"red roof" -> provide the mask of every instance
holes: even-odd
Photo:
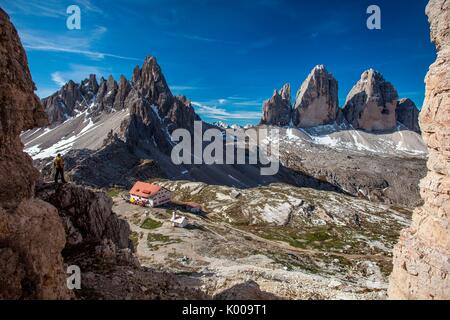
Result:
[[[130,191],[130,194],[141,197],[145,198],[149,198],[154,196],[156,194],[161,190],[161,187],[154,184],[147,183],[138,181],[134,185]]]

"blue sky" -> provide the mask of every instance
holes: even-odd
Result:
[[[274,89],[291,82],[294,95],[314,65],[323,64],[338,79],[340,105],[344,103],[346,95],[365,69],[372,67],[381,72],[397,89],[401,97],[410,97],[420,108],[424,98],[424,78],[429,66],[435,59],[434,46],[430,43],[427,19],[424,12],[427,0],[382,0],[326,0],[304,1],[272,0],[133,0],[115,1],[73,0],[69,1],[41,0],[0,0],[0,6],[8,12],[17,28],[27,51],[30,68],[40,96],[45,97],[57,90],[62,83],[71,79],[79,82],[91,72],[106,77],[111,74],[117,79],[122,73],[129,79],[135,65],[140,65],[147,55],[155,55],[174,94],[183,94],[200,106],[196,109],[203,119],[209,121],[221,120],[237,124],[256,123],[260,119],[262,102],[270,97]],[[381,7],[382,30],[371,30],[366,29],[366,9],[371,3]],[[66,7],[75,3],[81,8],[81,30],[68,30],[66,26]]]

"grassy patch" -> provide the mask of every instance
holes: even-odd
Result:
[[[158,228],[162,226],[162,222],[157,221],[150,218],[146,218],[143,223],[142,223],[140,227],[144,229],[148,229],[149,230]]]
[[[171,241],[170,237],[161,234],[155,233],[148,233],[147,240],[147,241],[152,242],[156,241],[166,243]]]
[[[139,234],[136,232],[134,231],[130,233],[129,239],[132,241],[134,248],[137,248],[139,241]]]
[[[124,190],[117,188],[111,188],[107,191],[107,195],[112,198],[115,197],[116,197]]]
[[[173,239],[168,236],[156,233],[148,233],[147,238],[147,244],[148,248],[155,251],[158,250],[161,245],[166,245],[170,244],[179,243],[182,241],[178,239]]]
[[[243,229],[249,231],[263,238],[270,240],[287,242],[290,246],[305,249],[314,249],[330,251],[340,250],[348,242],[342,230],[335,230],[334,228],[319,226],[321,227],[313,227],[301,229],[296,229],[288,227],[259,226],[241,227]],[[349,242],[348,244],[353,244]]]

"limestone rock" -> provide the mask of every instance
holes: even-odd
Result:
[[[39,198],[54,205],[58,210],[60,215],[66,224],[66,233],[70,235],[78,234],[74,237],[78,239],[75,244],[79,244],[79,235],[83,241],[100,242],[104,239],[110,239],[119,249],[128,248],[132,248],[129,239],[130,229],[127,222],[118,218],[116,214],[112,211],[112,200],[105,193],[86,188],[86,187],[69,184],[60,185],[55,189],[53,184],[39,186],[38,191]]]
[[[125,76],[121,75],[120,80],[118,87],[117,93],[115,97],[114,104],[114,109],[117,110],[121,110],[125,108],[125,100],[129,93],[131,89],[131,86],[129,82],[125,77]]]
[[[420,133],[419,119],[419,111],[413,101],[407,98],[399,100],[398,105],[396,109],[396,113],[397,121],[402,124],[410,130]]]
[[[106,81],[103,77],[101,80],[99,88],[96,99],[97,105],[96,110],[99,112],[105,110],[109,112],[113,109],[114,102],[118,89],[118,85],[111,74]]]
[[[0,203],[4,205],[9,204],[13,206],[19,203],[21,199],[32,197],[34,184],[38,176],[38,172],[33,168],[30,157],[22,152],[23,146],[18,135],[23,131],[47,124],[47,118],[38,98],[34,93],[35,87],[30,74],[26,55],[14,26],[10,23],[8,15],[0,9]]]
[[[80,85],[80,89],[83,96],[87,101],[91,101],[96,94],[97,94],[99,87],[98,82],[97,84],[96,75],[94,74],[90,74],[88,78],[82,81]]]
[[[344,114],[347,121],[356,129],[360,129],[368,131],[381,131],[392,130],[396,128],[396,116],[395,111],[397,106],[398,94],[396,90],[392,84],[386,81],[380,73],[372,69],[362,73],[361,78],[348,94],[344,108]]]
[[[412,226],[403,231],[399,241],[394,250],[394,264],[393,271],[390,277],[389,297],[393,299],[439,299],[446,300],[450,299],[450,24],[450,0],[430,0],[426,10],[431,28],[431,37],[438,51],[437,60],[431,65],[426,78],[426,96],[424,106],[420,115],[420,123],[423,137],[429,148],[428,173],[420,185],[424,206],[414,211]]]
[[[81,92],[79,86],[73,81],[71,80],[63,86],[60,90],[51,96],[41,100],[47,113],[51,124],[56,123],[60,123],[64,122],[68,118],[74,116],[77,109],[82,109],[83,104],[84,104]]]
[[[275,90],[270,100],[264,102],[263,107],[263,117],[260,124],[265,124],[279,126],[285,126],[290,123],[291,113],[291,90],[289,84],[285,84],[280,91]]]
[[[323,65],[319,65],[312,70],[308,77],[303,83],[297,94],[293,112],[293,122],[296,127],[307,128],[332,123],[335,121],[339,106],[338,99],[338,81],[327,71]]]
[[[63,268],[63,261],[61,252],[65,244],[65,234],[56,208],[43,201],[32,199],[26,199],[21,201],[18,207],[12,213],[0,207],[0,242],[5,245],[0,248],[0,299],[64,299],[70,297],[65,285],[66,277]]]
[[[19,137],[21,131],[30,129],[49,123],[38,98],[34,93],[35,87],[30,74],[26,55],[15,28],[11,23],[8,15],[0,8],[0,245],[0,299],[57,299],[70,297],[65,286],[65,277],[61,252],[65,243],[64,230],[55,208],[47,203],[33,198],[35,183],[38,177],[38,171],[32,167],[31,158],[23,152],[23,146]]]
[[[193,133],[194,121],[200,121],[200,117],[195,112],[190,102],[184,97],[177,97],[173,96],[168,86],[160,67],[155,58],[150,56],[145,59],[142,68],[138,67],[134,69],[132,81],[133,86],[125,101],[125,105],[130,112],[130,120],[123,123],[124,135],[128,143],[132,146],[147,140],[152,136],[159,149],[165,152],[169,152],[172,146],[172,142],[169,135],[172,131],[178,128],[183,128]]]

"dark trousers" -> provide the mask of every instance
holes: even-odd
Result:
[[[55,177],[55,183],[58,183],[58,178],[60,175],[62,183],[66,183],[65,179],[64,178],[64,169],[62,168],[56,168]]]

